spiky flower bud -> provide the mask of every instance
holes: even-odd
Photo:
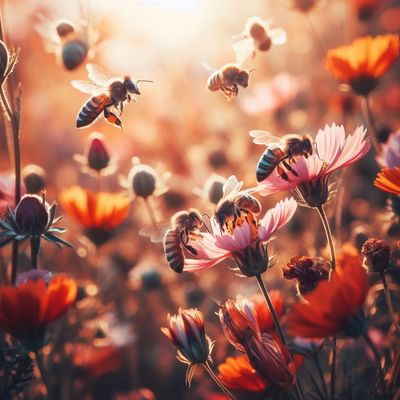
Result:
[[[4,42],[0,40],[0,83],[4,80],[6,72],[8,67],[9,61],[9,53],[7,48]]]
[[[33,164],[29,164],[23,168],[22,173],[23,178],[26,188],[27,192],[31,194],[35,194],[40,192],[45,189],[46,181],[46,174],[45,170],[41,167],[37,165]]]
[[[363,265],[365,269],[371,272],[377,272],[382,273],[390,267],[390,260],[391,252],[390,248],[384,240],[379,240],[370,238],[363,244],[361,252],[364,257],[364,261]]]
[[[283,277],[289,280],[294,279],[298,279],[298,290],[301,295],[308,294],[314,290],[319,282],[324,280],[328,280],[330,267],[328,262],[321,258],[316,258],[304,256],[296,256],[291,258],[286,268],[283,269]]]
[[[110,161],[110,157],[109,152],[106,146],[103,135],[99,133],[92,133],[89,138],[90,142],[89,143],[87,154],[87,163],[88,167],[99,172],[104,169],[108,167]]]
[[[146,198],[152,195],[156,189],[157,177],[157,173],[154,169],[147,165],[143,164],[138,164],[133,166],[128,176],[128,181],[131,183],[133,191],[136,196]]]
[[[49,207],[45,200],[39,196],[35,195],[23,195],[15,210],[15,220],[21,232],[25,235],[41,235],[44,233],[49,222]]]

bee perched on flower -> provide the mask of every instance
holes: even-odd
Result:
[[[362,96],[368,96],[376,87],[380,79],[395,61],[399,53],[399,36],[395,34],[389,34],[373,37],[369,36],[356,39],[349,45],[330,50],[327,54],[326,61],[329,70],[336,79],[348,84],[355,93]]]
[[[56,210],[56,204],[54,203],[50,206],[45,199],[45,195],[40,196],[27,194],[22,197],[14,211],[8,206],[7,212],[4,218],[0,220],[0,227],[3,231],[0,234],[1,239],[3,239],[0,243],[0,248],[14,240],[21,240],[30,239],[32,254],[32,268],[37,268],[37,257],[40,247],[40,243],[42,238],[47,241],[52,243],[60,247],[63,245],[71,247],[69,243],[58,237],[56,234],[65,232],[65,228],[53,227],[62,217],[55,218]]]
[[[76,282],[65,275],[52,275],[46,271],[40,271],[33,270],[17,276],[17,286],[4,286],[0,287],[0,330],[13,336],[19,339],[28,350],[38,350],[44,345],[43,340],[47,326],[64,315],[73,304],[77,295],[77,287]]]
[[[60,201],[66,213],[82,225],[84,229],[84,233],[93,244],[98,247],[107,242],[113,235],[116,229],[128,216],[130,204],[130,200],[125,194],[102,192],[96,193],[78,186],[75,186],[65,190],[61,194]]]

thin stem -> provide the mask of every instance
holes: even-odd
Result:
[[[40,246],[40,236],[39,238],[35,237],[31,237],[30,241],[31,253],[31,268],[33,269],[37,269],[37,262]]]
[[[325,52],[326,52],[319,36],[315,29],[311,20],[307,12],[305,15],[305,16],[311,35],[318,48],[318,52],[320,57],[324,57]]]
[[[369,136],[371,140],[371,142],[377,154],[380,154],[381,150],[381,148],[380,144],[378,140],[378,136],[375,122],[372,111],[370,102],[370,98],[366,95],[363,99],[362,103],[365,116],[367,120],[368,126],[371,131],[371,133]]]
[[[363,336],[364,339],[372,351],[374,355],[374,357],[378,365],[378,369],[380,377],[380,382],[382,390],[384,397],[386,397],[386,390],[384,382],[385,378],[385,377],[380,360],[380,357],[378,352],[374,344],[371,339],[367,333],[364,333]]]
[[[331,355],[332,353],[332,361],[330,371],[331,380],[330,381],[330,399],[333,400],[335,399],[336,383],[336,365],[337,345],[337,340],[336,335],[333,335],[332,340],[332,349]]]
[[[50,388],[51,388],[45,369],[43,363],[43,361],[40,355],[39,350],[35,350],[34,352],[37,365],[41,375],[42,381],[46,388],[47,392],[47,396],[50,400],[54,397],[52,397]]]
[[[386,278],[383,271],[380,274],[384,289],[384,292],[387,305],[391,318],[396,330],[398,335],[400,335],[400,326],[397,320],[395,312],[392,303],[390,294],[390,290],[388,286]]]
[[[233,400],[236,400],[235,396],[226,388],[217,376],[213,371],[208,362],[206,362],[202,364],[210,376],[223,392],[224,393],[230,398]]]
[[[329,223],[322,204],[317,209],[324,227],[325,232],[329,246],[330,250],[331,264],[331,271],[335,271],[336,260],[335,251],[333,242],[333,238]]]
[[[144,204],[149,216],[149,218],[152,224],[156,224],[157,222],[156,215],[155,217],[155,212],[153,206],[149,197],[145,197],[147,198],[143,198]]]
[[[323,391],[326,399],[330,398],[329,397],[326,383],[325,381],[324,374],[321,367],[318,355],[318,352],[316,348],[313,348],[312,356],[314,363],[316,367],[317,372],[322,384]]]
[[[287,347],[289,355],[290,361],[293,362],[293,356],[289,348],[288,343],[275,311],[267,289],[263,280],[259,273],[256,278],[261,291],[266,301],[274,321],[275,327],[277,330],[282,343]],[[299,383],[296,379],[296,384],[295,388],[299,399],[303,399],[301,388]]]

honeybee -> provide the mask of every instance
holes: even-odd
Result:
[[[272,135],[268,132],[255,130],[250,132],[250,136],[253,137],[253,142],[257,144],[265,144],[267,147],[259,160],[257,167],[256,176],[258,182],[265,180],[274,170],[276,167],[280,176],[287,181],[290,181],[287,170],[295,176],[298,176],[297,172],[289,165],[294,162],[298,157],[303,156],[306,158],[313,154],[313,148],[314,146],[312,137],[306,134],[302,136],[294,134],[289,134],[282,137],[277,137]]]
[[[122,116],[123,108],[124,101],[135,101],[132,95],[141,95],[138,85],[139,82],[153,82],[148,80],[139,80],[134,83],[128,75],[123,78],[115,78],[109,79],[104,73],[101,67],[94,64],[87,64],[88,75],[91,81],[75,80],[71,82],[72,86],[81,91],[92,95],[81,108],[78,114],[76,122],[76,127],[81,128],[89,126],[103,113],[104,119],[111,124],[122,128],[122,120],[116,115],[117,111]]]
[[[202,237],[200,230],[203,225],[203,220],[199,211],[191,207],[190,209],[177,212],[171,218],[170,223],[160,223],[142,228],[139,232],[140,236],[150,237],[152,243],[163,242],[164,252],[169,266],[176,272],[182,272],[184,265],[184,248],[193,255],[197,255],[195,248],[188,243],[194,241]]]
[[[229,63],[217,70],[210,68],[213,72],[207,82],[207,86],[210,91],[216,91],[221,90],[224,95],[228,100],[228,101],[237,96],[239,90],[239,86],[246,88],[248,85],[251,70],[244,69],[242,66],[250,55],[252,50],[248,48],[238,48],[240,47],[234,49],[236,59],[235,63]]]
[[[245,190],[241,190],[243,183],[238,181],[236,177],[233,175],[228,178],[223,187],[223,195],[217,205],[215,212],[215,218],[221,229],[221,231],[225,230],[231,234],[236,225],[242,224],[249,214],[258,215],[261,211],[261,203],[251,194],[262,189],[262,187],[259,187]]]
[[[264,51],[268,51],[272,45],[282,45],[286,43],[287,39],[285,31],[280,28],[271,29],[271,21],[265,21],[258,17],[251,17],[246,22],[244,31],[236,37],[244,38],[233,45],[233,47],[236,51],[240,51],[245,53],[250,52],[254,57],[255,53],[255,50]]]
[[[94,58],[96,44],[98,40],[98,34],[88,22],[82,22],[77,25],[66,19],[62,19],[51,22],[42,17],[43,22],[35,27],[37,32],[45,39],[45,46],[50,52],[54,52],[58,60],[60,60],[67,70],[73,70],[77,68],[88,58]]]

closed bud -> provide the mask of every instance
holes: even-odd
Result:
[[[131,182],[132,188],[136,196],[146,198],[152,195],[156,189],[157,173],[154,169],[147,165],[143,164],[133,165],[128,177],[128,181]]]
[[[22,234],[31,236],[32,235],[41,235],[44,233],[49,222],[49,215],[48,208],[49,208],[44,199],[36,195],[23,195],[15,210],[15,220]]]
[[[5,74],[6,73],[9,61],[9,53],[7,48],[3,41],[0,40],[0,82],[2,82],[4,80]]]
[[[303,257],[297,256],[291,258],[286,268],[283,269],[283,277],[289,280],[294,279],[298,280],[298,290],[301,295],[308,294],[314,290],[319,282],[324,280],[328,280],[330,267],[328,262],[321,258],[316,258],[304,256]]]
[[[29,194],[35,194],[40,192],[45,189],[46,181],[46,173],[43,168],[34,164],[30,164],[23,168],[22,174],[26,189]]]
[[[88,167],[99,172],[107,167],[108,167],[110,161],[110,157],[104,141],[104,136],[99,133],[92,133],[89,138],[90,142],[89,143],[87,154],[87,163]]]
[[[391,252],[390,248],[384,240],[379,240],[370,238],[363,244],[361,252],[364,257],[364,261],[363,266],[369,271],[382,273],[390,267],[390,260]]]

